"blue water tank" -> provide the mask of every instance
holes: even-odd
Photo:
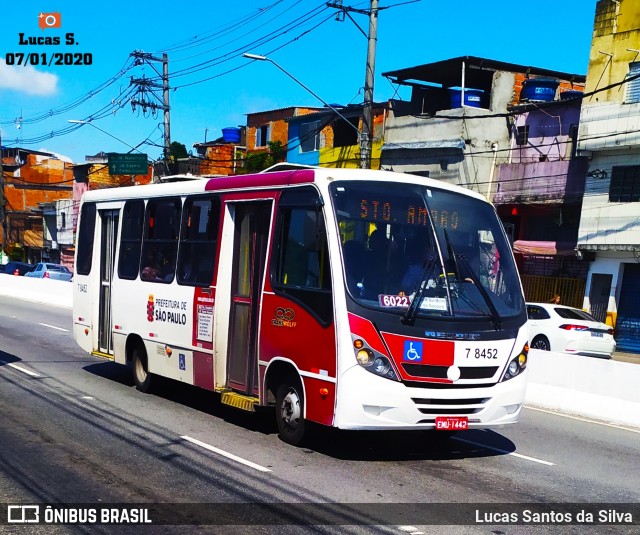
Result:
[[[472,89],[464,89],[464,102],[465,106],[479,108],[483,107],[482,102],[484,97],[484,93],[482,90]],[[462,91],[459,89],[449,89],[451,108],[460,108],[462,103]]]
[[[559,81],[551,78],[532,78],[524,80],[520,100],[534,102],[547,102],[555,100],[556,92],[559,85]]]
[[[237,127],[228,127],[222,129],[222,136],[223,142],[234,143],[239,143],[241,140],[241,128]]]
[[[583,98],[584,94],[582,91],[578,90],[565,90],[560,93],[560,100],[564,101],[565,100],[575,99],[579,99]]]

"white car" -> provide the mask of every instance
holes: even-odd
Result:
[[[604,358],[611,358],[616,346],[612,327],[597,320],[587,313],[579,309],[562,305],[541,303],[526,303],[527,308],[530,348],[535,349]]]

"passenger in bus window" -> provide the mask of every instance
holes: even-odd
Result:
[[[140,272],[140,278],[144,281],[159,281],[163,280],[162,273],[162,264],[158,258],[158,255],[151,251],[145,254],[145,259],[142,265],[144,266]]]
[[[172,282],[174,278],[175,274],[175,261],[168,258],[165,255],[161,264],[160,275],[162,281],[168,282]]]
[[[157,281],[162,280],[161,273],[160,269],[157,263],[153,263],[144,267],[141,272],[141,279],[147,281]]]

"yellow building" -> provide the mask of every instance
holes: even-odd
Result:
[[[587,281],[584,305],[594,316],[615,326],[619,350],[640,352],[640,269],[640,3],[636,0],[598,0],[596,8],[595,21],[586,82],[586,90],[581,109],[578,146],[579,154],[590,158],[578,236],[578,255],[592,260]]]

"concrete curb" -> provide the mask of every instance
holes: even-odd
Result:
[[[39,279],[21,276],[17,276],[5,274],[0,274],[0,295],[63,308],[72,309],[73,305],[73,283],[71,282],[47,279]]]
[[[531,350],[529,356],[529,379],[525,401],[526,405],[568,414],[587,417],[614,424],[640,428],[640,366],[631,363],[535,350]]]

